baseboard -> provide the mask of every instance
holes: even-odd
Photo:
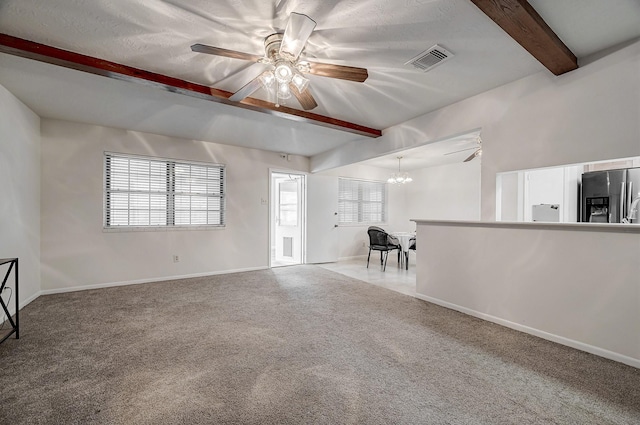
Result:
[[[185,275],[180,275],[165,277],[160,277],[143,279],[126,281],[114,282],[70,287],[44,290],[40,291],[40,295],[46,295],[97,289],[120,286],[134,285],[139,284],[165,281],[192,278],[225,274],[229,274],[262,270],[268,269],[268,267],[252,267],[250,268],[237,269],[211,272],[197,273]]]
[[[367,254],[363,254],[363,255],[352,256],[348,257],[342,257],[338,258],[338,261],[347,261],[351,260],[364,259],[366,260],[367,256]]]
[[[28,298],[18,303],[21,310],[40,296],[54,294],[80,291],[85,290],[97,289],[110,287],[131,285],[190,278],[210,276],[224,274],[228,274],[269,269],[266,267],[254,267],[252,268],[247,268],[213,272],[198,273],[192,274],[158,278],[152,278],[128,281],[114,282],[91,285],[71,287],[56,289],[42,290],[37,292]],[[10,302],[8,308],[10,315],[15,315],[14,303]],[[7,320],[3,313],[1,316],[5,320],[0,321],[0,324]]]
[[[26,299],[20,302],[18,306],[19,310],[22,310],[26,306],[42,295],[42,291],[39,291],[34,294]],[[8,307],[9,312],[11,316],[15,315],[14,305],[16,304],[12,301],[10,301]],[[1,317],[0,324],[1,324],[7,321],[7,319],[3,311],[0,310],[0,319]]]
[[[455,304],[435,298],[416,293],[415,297],[462,313],[488,321],[519,331],[586,352],[605,358],[619,362],[636,368],[640,368],[640,360],[601,348],[584,343],[523,325],[484,313],[480,312]]]
[[[21,302],[19,302],[19,309],[22,310],[25,306],[29,304],[39,297],[41,294],[42,296],[42,291],[39,291],[37,292],[25,300]]]

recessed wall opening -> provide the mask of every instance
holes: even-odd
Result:
[[[592,176],[596,173],[603,173],[628,170],[640,170],[640,156],[535,169],[521,170],[496,174],[496,221],[529,222],[537,221],[574,223],[579,222],[620,222],[629,211],[633,200],[640,195],[640,183],[633,179],[640,171],[627,172],[621,182],[616,183],[613,176],[603,176],[608,186],[607,192],[611,192],[611,198],[604,202],[610,196],[600,195],[591,197],[601,202],[587,207],[589,194],[585,192],[585,176]],[[594,214],[586,213],[585,208],[593,209]]]

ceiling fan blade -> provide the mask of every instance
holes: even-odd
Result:
[[[294,95],[302,106],[304,110],[309,110],[313,109],[318,106],[314,98],[309,89],[309,88],[305,89],[302,93],[298,91],[297,87],[293,83],[289,83],[290,90]]]
[[[238,102],[244,99],[249,96],[261,87],[261,83],[259,78],[255,78],[241,88],[230,97],[229,96],[229,100]]]
[[[200,44],[199,43],[191,46],[191,50],[195,52],[209,54],[213,55],[245,60],[252,61],[256,62],[263,58],[262,56],[250,54],[232,50],[211,46]]]
[[[335,78],[357,82],[364,82],[368,77],[368,73],[367,69],[347,66],[314,62],[308,62],[310,67],[309,73],[315,75],[326,77]]]
[[[481,149],[477,149],[477,150],[463,161],[464,162],[468,162],[472,160],[478,156],[481,151]]]
[[[286,27],[281,44],[279,52],[280,56],[290,61],[294,61],[298,58],[311,34],[316,26],[316,22],[304,14],[299,14],[294,12],[290,14],[289,20]]]
[[[476,147],[472,147],[468,148],[456,151],[450,152],[444,154],[445,156],[448,155],[454,154],[470,150],[475,149],[479,149]]]

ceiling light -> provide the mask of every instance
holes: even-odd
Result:
[[[297,74],[292,67],[291,64],[283,60],[279,60],[275,65],[273,71],[267,71],[260,77],[263,87],[270,93],[274,80],[277,82],[275,92],[275,106],[279,107],[281,103],[281,100],[285,100],[290,98],[292,94],[289,85]],[[272,75],[274,79],[270,79]],[[264,76],[264,82],[262,76]]]
[[[287,83],[280,83],[278,84],[278,88],[277,95],[278,99],[287,99],[291,97],[291,92],[289,87]]]
[[[263,87],[267,90],[272,86],[275,80],[275,76],[273,72],[274,71],[266,71],[261,75],[259,77],[260,81]]]
[[[412,182],[413,180],[409,175],[407,172],[402,173],[401,171],[400,164],[400,160],[404,157],[401,156],[397,157],[398,161],[398,172],[396,173],[392,173],[388,180],[387,179],[387,183],[394,184],[403,184]]]
[[[301,93],[306,89],[309,84],[309,79],[298,73],[295,73],[292,78],[292,81],[300,93]]]
[[[275,77],[279,83],[289,83],[292,79],[293,75],[293,71],[288,63],[284,62],[285,61],[281,61],[276,64],[274,71]]]
[[[368,69],[327,63],[311,62],[305,61],[304,50],[310,37],[316,26],[316,22],[308,16],[300,13],[291,12],[284,32],[276,32],[266,36],[263,40],[264,46],[264,56],[260,57],[253,54],[197,43],[190,46],[193,52],[209,54],[224,57],[256,62],[265,66],[264,69],[268,69],[273,73],[257,77],[245,84],[227,98],[232,102],[240,102],[258,90],[262,88],[270,104],[273,98],[277,107],[278,86],[271,83],[272,78],[281,83],[287,83],[299,106],[306,111],[315,109],[318,105],[309,89],[310,82],[305,78],[307,73],[312,73],[325,77],[362,83],[368,78]],[[283,95],[287,96],[287,89],[282,88]],[[277,3],[284,3],[284,0],[276,0]],[[292,82],[296,88],[291,88]]]

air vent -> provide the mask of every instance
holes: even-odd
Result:
[[[449,59],[454,56],[453,54],[442,47],[438,45],[434,45],[434,46],[405,63],[405,65],[411,64],[416,68],[424,72],[425,72]]]

